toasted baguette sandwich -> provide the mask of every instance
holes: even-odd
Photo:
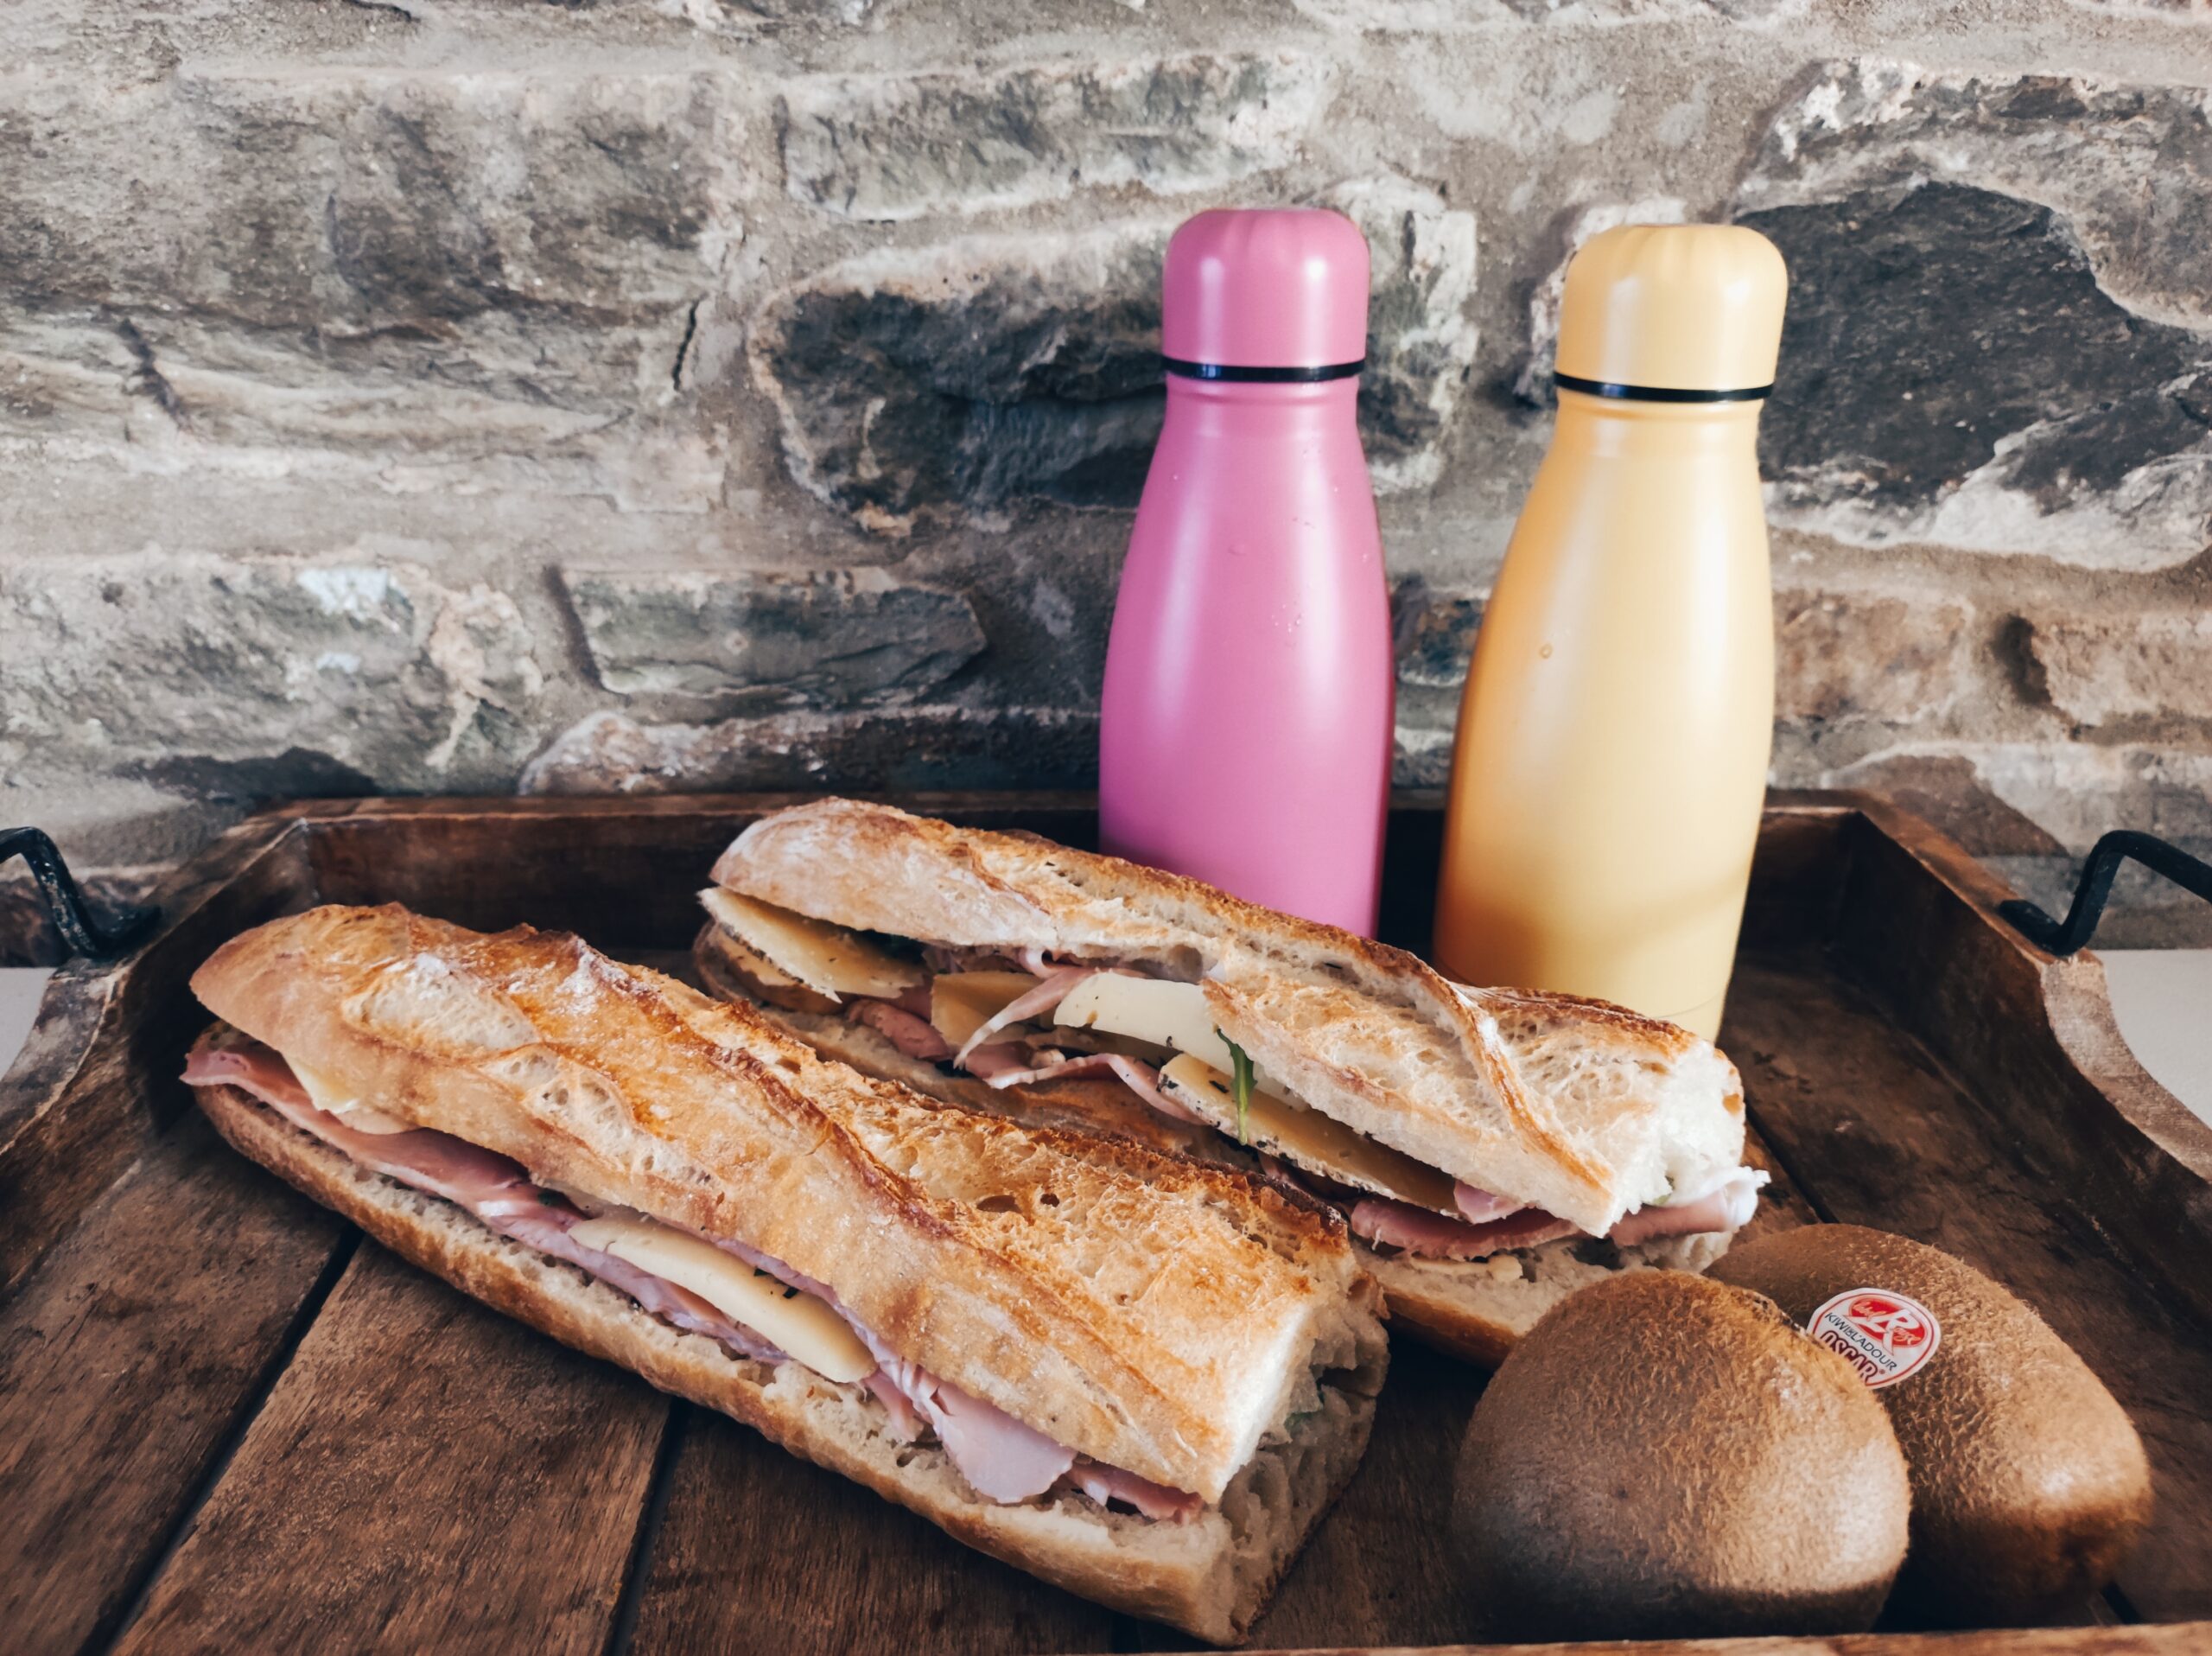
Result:
[[[227,943],[194,974],[194,990],[220,1021],[193,1050],[185,1077],[226,1139],[413,1263],[568,1344],[629,1367],[661,1389],[720,1411],[923,1515],[963,1541],[1077,1593],[1221,1643],[1240,1637],[1363,1453],[1386,1360],[1378,1293],[1329,1209],[1242,1175],[1124,1143],[954,1109],[830,1060],[761,1018],[554,933],[482,935],[394,908],[326,908],[266,925]]]
[[[1700,1271],[1752,1215],[1765,1175],[1745,1168],[1742,1092],[1735,1069],[1711,1044],[1683,1029],[1602,1003],[1556,995],[1454,986],[1409,953],[1243,902],[1198,882],[1020,834],[969,831],[882,806],[830,799],[778,812],[746,829],[715,863],[695,953],[700,977],[715,994],[759,1003],[820,1048],[862,1070],[968,1106],[1126,1137],[1266,1169],[1344,1211],[1397,1321],[1454,1354],[1491,1364],[1554,1303],[1618,1270],[1659,1266]]]

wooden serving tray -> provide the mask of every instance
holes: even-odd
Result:
[[[733,1424],[560,1347],[404,1265],[214,1140],[175,1077],[201,1014],[185,979],[222,939],[312,901],[398,901],[475,927],[573,927],[613,953],[667,965],[696,929],[695,887],[734,832],[788,796],[628,799],[377,800],[299,804],[245,822],[166,885],[161,931],[119,965],[62,969],[25,1053],[0,1082],[0,1646],[13,1650],[1037,1651],[1158,1650],[1188,1641],[1048,1589]],[[2022,1294],[2112,1386],[2140,1427],[2158,1474],[2158,1518],[2115,1587],[2058,1629],[1934,1640],[1905,1627],[1853,1640],[1605,1646],[1639,1652],[2177,1652],[2212,1648],[2211,1620],[2212,1602],[2212,1133],[2136,1066],[2116,1034],[2094,957],[2053,962],[1995,916],[2005,888],[1926,825],[1870,797],[1781,795],[1768,807],[1724,1045],[1745,1073],[1758,1154],[1777,1175],[1762,1228],[1827,1218],[1891,1228],[1956,1252]],[[1446,1541],[1447,1470],[1481,1377],[1401,1341],[1367,1463],[1286,1583],[1253,1642],[1274,1646],[1433,1646],[1469,1629]],[[1433,799],[1395,812],[1384,935],[1421,946],[1441,825]],[[1094,811],[1079,795],[967,794],[900,801],[964,821],[1087,841]]]

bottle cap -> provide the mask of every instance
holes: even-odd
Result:
[[[1778,250],[1764,236],[1743,226],[1622,226],[1592,239],[1573,256],[1567,271],[1558,337],[1556,381],[1562,388],[1619,398],[1656,392],[1648,401],[1747,401],[1770,390],[1776,371],[1787,285],[1787,271]]]
[[[1357,373],[1365,354],[1370,267],[1366,239],[1348,218],[1320,208],[1209,210],[1179,226],[1166,250],[1163,283],[1162,347],[1170,372],[1203,378],[1304,380],[1345,377]]]

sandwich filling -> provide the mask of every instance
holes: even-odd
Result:
[[[909,1058],[970,1075],[996,1090],[1085,1077],[1117,1082],[1153,1110],[1180,1122],[1205,1124],[1233,1140],[1263,1171],[1339,1207],[1351,1232],[1381,1252],[1429,1260],[1472,1261],[1587,1235],[1579,1226],[1512,1197],[1470,1186],[1294,1099],[1221,1033],[1200,987],[1115,963],[1057,961],[1037,949],[1007,955],[854,933],[717,887],[700,894],[710,916],[714,964],[755,998],[791,1011],[838,1015],[873,1029]],[[1739,1166],[1718,1169],[1621,1217],[1605,1237],[1618,1246],[1739,1228],[1753,1216],[1766,1173]]]
[[[259,1099],[292,1124],[370,1171],[457,1205],[493,1231],[582,1271],[672,1326],[715,1341],[741,1359],[772,1365],[797,1361],[834,1384],[861,1386],[884,1410],[892,1437],[905,1444],[933,1438],[978,1495],[1009,1506],[1077,1490],[1098,1505],[1173,1523],[1204,1510],[1201,1498],[1090,1459],[899,1356],[841,1304],[834,1290],[734,1240],[702,1235],[575,1191],[536,1183],[521,1163],[454,1136],[399,1121],[297,1069],[276,1051],[225,1025],[194,1048],[182,1079],[193,1086],[232,1086]]]

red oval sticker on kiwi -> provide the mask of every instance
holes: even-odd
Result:
[[[1821,1305],[1806,1324],[1806,1332],[1817,1342],[1838,1353],[1852,1364],[1869,1387],[1878,1389],[1897,1383],[1924,1367],[1942,1342],[1940,1324],[1928,1308],[1910,1297],[1887,1289],[1863,1287],[1840,1292]]]

